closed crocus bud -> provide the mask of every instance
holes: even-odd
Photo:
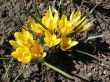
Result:
[[[49,33],[51,32],[45,32],[44,43],[45,41],[45,46],[49,47],[50,48],[54,46],[55,46],[60,43],[60,38],[56,38],[58,37],[54,34]]]

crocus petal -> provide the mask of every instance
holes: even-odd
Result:
[[[70,45],[72,46],[70,47],[74,46],[78,44],[78,41],[71,41]]]
[[[11,53],[14,58],[17,58],[22,57],[23,52],[28,51],[29,51],[28,48],[22,46],[22,47],[17,48],[14,52]]]
[[[78,42],[71,39],[72,38],[62,37],[60,45],[62,50],[65,51],[78,44]]]
[[[64,13],[61,18],[61,19],[63,22],[67,22],[67,17]]]
[[[81,24],[75,31],[81,32],[80,31],[84,26],[85,25],[86,25],[88,20],[86,18]]]
[[[44,31],[43,27],[42,27],[33,20],[32,17],[29,17],[29,22],[33,31],[41,35],[43,35],[43,31]]]
[[[30,62],[32,58],[30,53],[28,52],[24,52],[22,57],[18,58],[18,62],[19,61],[25,64]]]
[[[12,40],[10,40],[9,43],[16,48],[20,46],[16,41]]]
[[[42,58],[46,57],[47,53],[46,55],[46,52],[44,52]]]
[[[48,18],[53,17],[52,14],[50,7],[46,12],[46,15],[44,15]]]
[[[53,33],[55,28],[56,28],[56,26],[53,19],[51,18],[50,18],[46,21],[46,25],[49,30]]]
[[[80,32],[84,32],[89,30],[93,25],[92,23],[88,23],[88,24],[84,26],[82,30],[80,30]]]
[[[54,16],[54,20],[55,24],[58,24],[59,20],[59,16],[57,11],[56,11]]]
[[[77,21],[76,25],[75,23],[74,31],[78,31],[76,30],[81,28],[77,27],[81,25],[79,24],[81,24],[85,21],[87,17],[85,15],[83,18],[82,17],[80,21]]]
[[[51,32],[45,32],[45,39],[44,37],[45,46],[48,46],[50,48],[56,45],[60,42],[60,39],[55,36],[57,35],[53,34],[49,33]]]
[[[70,16],[70,21],[71,21],[76,18],[80,15],[81,15],[81,11],[79,10],[77,10],[76,13],[72,13]]]
[[[29,31],[25,29],[28,29],[24,26],[23,25],[22,32],[24,37],[28,37],[26,38],[29,39],[31,42],[33,39],[33,35],[32,34],[28,32]]]
[[[22,45],[26,45],[28,40],[27,37],[25,37],[22,33],[18,32],[16,32],[14,33],[15,39],[16,39],[18,44],[22,46]],[[27,35],[26,34],[26,36],[27,36]]]

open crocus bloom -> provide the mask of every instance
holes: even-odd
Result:
[[[63,51],[65,51],[78,44],[78,41],[75,41],[68,37],[62,37],[61,40],[60,46]]]
[[[23,63],[29,63],[30,62],[32,58],[44,58],[46,56],[46,52],[44,52],[42,47],[40,45],[36,40],[33,40],[33,38],[32,34],[27,31],[26,31],[23,27],[22,32],[15,32],[14,37],[15,35],[15,40],[10,40],[9,42],[12,46],[16,48],[16,49],[13,53],[12,51],[12,55],[13,57],[19,59],[17,60]]]
[[[60,20],[59,19],[59,24],[57,28],[57,29],[63,37],[64,36],[65,36],[71,33],[75,33],[78,32],[76,33],[88,31],[93,25],[93,22],[89,22],[89,24],[86,16],[82,17],[81,18],[82,15],[80,10],[77,10],[76,13],[72,13],[69,20],[68,20],[66,15],[64,13],[62,16]]]

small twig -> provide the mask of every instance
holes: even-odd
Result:
[[[17,82],[16,81],[19,77],[24,71],[24,70],[23,68],[13,81],[13,82]]]

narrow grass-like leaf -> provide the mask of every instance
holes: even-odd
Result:
[[[92,9],[92,11],[91,9],[89,13],[87,13],[87,16],[91,15],[92,13],[98,5],[95,5]]]
[[[6,80],[4,79],[8,76],[8,72],[11,67],[11,65],[10,63],[6,69],[5,68],[6,71],[4,75],[3,80]],[[10,58],[12,59],[8,62],[11,63],[13,62],[13,58]]]
[[[11,0],[13,8],[15,8],[13,10],[16,16],[17,16],[16,21],[20,26],[23,26],[24,24],[22,20],[20,14],[20,10],[19,12],[14,3],[14,0]]]
[[[60,0],[60,2],[59,6],[58,11],[60,14],[61,16],[63,14],[64,10],[64,0]],[[61,9],[61,13],[60,11]]]
[[[24,24],[22,20],[21,21],[20,15],[15,11],[15,7],[14,9],[12,9],[8,6],[7,5],[6,3],[5,5],[9,11],[10,13],[11,11],[11,15],[10,18],[21,27],[25,29],[27,31],[33,35],[37,37],[39,36],[36,36],[36,35],[31,29],[27,29],[23,27]],[[16,15],[19,16],[17,19],[16,16]],[[10,48],[7,49],[11,49],[9,50],[14,51]],[[14,4],[14,6],[15,6],[15,5]],[[16,13],[16,14],[15,15],[15,13]],[[28,26],[27,25],[27,27],[28,27]],[[2,44],[2,46],[3,46],[3,45]],[[7,48],[7,47],[6,46],[6,48]]]
[[[81,8],[85,0],[81,0],[81,3],[79,9]]]
[[[14,50],[9,47],[4,45],[0,45],[0,46],[10,50],[11,51],[12,51]]]
[[[74,74],[72,77],[72,75],[71,75],[64,71],[54,66],[49,63],[44,61],[43,63],[42,61],[43,64],[47,66],[51,69],[52,69],[57,72],[70,79],[73,80],[75,78],[73,76],[78,77],[79,78],[80,78],[85,81],[89,81],[88,80],[87,78],[76,75]]]
[[[43,62],[43,64],[47,66],[57,72],[70,79],[74,79],[73,76],[72,76],[69,74],[58,68],[46,62]]]
[[[41,22],[41,17],[39,12],[38,1],[39,0],[32,0],[33,2],[33,7],[36,12],[36,18],[38,18]]]
[[[10,6],[7,5],[7,3],[3,2],[9,11],[9,14],[10,18],[20,26],[22,26],[24,24],[17,9],[15,5],[13,0],[11,0],[12,5]],[[11,7],[12,7],[12,8],[11,9]]]
[[[0,58],[0,60],[10,60],[12,58]]]
[[[95,59],[104,63],[108,65],[110,65],[110,62],[103,61],[102,59],[95,56],[86,52],[80,51],[81,50],[76,50],[76,51],[85,55],[87,55]]]

